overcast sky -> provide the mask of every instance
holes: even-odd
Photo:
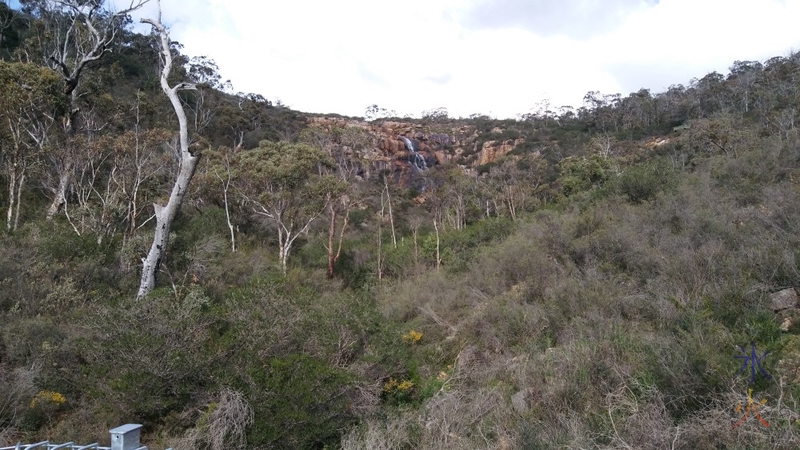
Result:
[[[657,93],[674,84],[685,84],[714,70],[724,74],[735,60],[762,60],[800,49],[800,0],[407,0],[401,1],[369,0],[162,0],[163,20],[171,29],[171,37],[185,45],[184,53],[190,56],[206,55],[217,62],[223,79],[230,79],[236,92],[255,92],[299,111],[363,116],[367,106],[375,104],[403,115],[419,117],[422,111],[445,106],[453,118],[478,113],[504,119],[528,112],[546,98],[555,106],[566,105],[581,106],[583,96],[590,90],[626,95],[643,87]],[[154,16],[154,0],[140,14]]]

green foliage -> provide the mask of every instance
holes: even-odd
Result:
[[[559,164],[559,169],[561,174],[560,179],[563,193],[568,196],[577,193],[585,191],[598,187],[611,177],[611,160],[598,154],[593,154],[587,157],[568,157],[562,160]]]
[[[273,358],[261,367],[256,365],[247,369],[252,380],[264,392],[256,397],[259,401],[255,411],[257,416],[266,418],[257,421],[250,431],[248,441],[252,445],[268,445],[283,448],[321,448],[327,445],[335,445],[339,438],[342,429],[353,423],[354,418],[348,411],[348,398],[346,394],[350,387],[349,376],[343,371],[331,366],[323,361],[302,354],[279,358]]]
[[[11,63],[0,60],[0,94],[4,99],[3,106],[0,111],[7,119],[16,120],[18,116],[28,120],[32,119],[28,114],[45,113],[57,116],[65,112],[66,100],[63,94],[63,82],[59,76],[48,68],[28,63]]]
[[[347,189],[346,184],[336,176],[321,173],[326,169],[333,168],[334,162],[322,149],[305,144],[276,143],[262,141],[257,149],[238,153],[234,157],[232,164],[233,183],[237,192],[245,203],[251,205],[255,212],[266,219],[277,232],[281,268],[285,272],[287,268],[287,259],[295,240],[301,235],[307,232],[311,224],[331,202]]]
[[[462,230],[452,230],[441,234],[440,239],[441,256],[443,265],[453,272],[457,272],[465,270],[477,251],[484,245],[495,240],[500,240],[512,233],[514,229],[514,222],[507,218],[501,217],[483,220],[469,225]],[[436,237],[432,232],[420,239],[420,256],[431,266],[435,265],[435,257]]]
[[[614,180],[614,186],[619,193],[627,196],[630,201],[634,203],[638,203],[651,200],[660,192],[669,190],[674,188],[677,182],[676,173],[668,160],[664,159],[660,159],[643,164],[638,164],[628,168]]]
[[[53,187],[38,150],[27,154],[22,216],[30,221],[0,241],[0,432],[95,441],[106,425],[142,421],[155,439],[183,439],[184,448],[211,447],[210,428],[223,409],[219,392],[234,392],[254,421],[238,418],[247,442],[221,442],[224,448],[607,448],[797,448],[798,323],[781,330],[782,314],[769,311],[770,293],[800,284],[800,204],[797,186],[799,150],[795,126],[797,55],[761,63],[737,63],[727,78],[717,73],[655,95],[644,89],[626,96],[588,93],[586,107],[499,121],[481,115],[458,121],[439,108],[408,124],[415,131],[449,133],[464,150],[457,161],[473,164],[484,141],[523,140],[506,158],[478,167],[479,177],[467,177],[459,167],[432,171],[423,193],[391,186],[397,246],[390,245],[388,221],[382,222],[381,280],[375,251],[380,204],[368,178],[350,187],[331,177],[341,165],[366,176],[377,169],[360,158],[376,149],[378,138],[364,128],[318,122],[308,128],[302,115],[255,95],[233,96],[208,88],[222,84],[212,61],[175,55],[190,64],[175,78],[205,83],[203,90],[183,95],[206,142],[227,147],[208,151],[189,208],[178,217],[161,275],[162,285],[145,301],[132,300],[140,259],[146,249],[143,224],[166,178],[170,138],[154,128],[173,118],[166,102],[154,96],[158,59],[147,37],[120,29],[123,42],[82,81],[81,120],[109,125],[72,141],[76,147],[45,146],[46,156],[75,156],[75,183],[69,190],[68,212],[51,223],[41,219],[48,189]],[[38,148],[29,135],[7,127],[9,118],[23,128],[64,115],[63,81],[53,71],[29,64],[0,63],[3,162],[11,162],[13,143],[25,151]],[[731,430],[735,407],[749,387],[734,354],[753,341],[774,379],[759,378],[753,386],[772,427]],[[346,189],[353,208],[334,280],[325,279],[327,226],[305,226]],[[288,235],[302,250],[282,277],[273,269]],[[231,213],[239,249],[229,250],[226,212]],[[437,270],[437,238],[428,212],[438,218],[441,268]],[[254,211],[267,221],[276,236],[265,238]],[[45,29],[40,18],[27,17],[37,32]],[[145,173],[136,196],[130,182]],[[391,114],[377,105],[368,111],[375,116]],[[670,142],[652,147],[655,135]],[[49,142],[68,142],[51,133]],[[420,195],[425,204],[408,207]]]
[[[333,164],[321,150],[307,145],[297,144],[291,144],[287,142],[277,142],[262,141],[257,149],[245,152],[239,153],[237,161],[238,167],[237,175],[241,177],[247,176],[256,180],[262,180],[269,186],[275,186],[275,190],[280,189],[292,190],[301,187],[305,182],[309,174],[321,164]]]

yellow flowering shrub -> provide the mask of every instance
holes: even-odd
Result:
[[[422,339],[423,335],[423,333],[413,330],[412,330],[408,333],[403,335],[402,337],[405,342],[407,342],[412,345],[417,343]]]
[[[37,405],[41,406],[46,404],[50,404],[58,406],[66,403],[66,397],[62,394],[58,392],[54,391],[48,391],[44,390],[38,392],[33,398],[30,403],[30,409],[36,409]]]
[[[415,383],[410,380],[398,380],[392,377],[390,377],[383,387],[384,398],[393,403],[405,403],[411,400],[415,391]]]

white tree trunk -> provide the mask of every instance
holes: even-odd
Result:
[[[225,179],[215,170],[215,175],[222,185],[224,206],[226,217],[226,222],[230,233],[231,251],[235,253],[236,251],[235,228],[231,220],[230,208],[228,196],[232,179],[230,164],[228,160],[228,156],[225,156],[225,163],[227,178]]]
[[[229,209],[229,205],[227,192],[228,190],[227,185],[224,191],[224,205],[226,216],[226,220],[228,228],[229,228],[231,245],[231,251],[235,253],[236,251],[235,229],[231,221],[231,217]]]
[[[59,174],[59,182],[54,193],[54,197],[48,209],[46,217],[47,221],[52,221],[57,213],[64,207],[66,200],[66,193],[70,180],[73,168],[72,163],[70,162],[65,164],[65,166]]]
[[[436,243],[436,252],[435,256],[436,260],[436,269],[439,269],[441,265],[440,246],[440,240],[438,223],[436,219],[434,219],[433,223],[435,231]]]
[[[189,145],[187,121],[185,112],[178,96],[178,90],[193,89],[193,85],[181,83],[173,87],[169,86],[168,79],[172,66],[172,57],[170,49],[168,33],[161,22],[161,11],[159,2],[159,16],[158,21],[142,18],[142,22],[152,25],[160,37],[162,61],[164,65],[160,80],[163,91],[169,98],[178,118],[180,137],[180,169],[173,188],[166,206],[154,205],[155,210],[156,224],[154,239],[147,257],[143,259],[142,275],[137,298],[144,298],[155,286],[157,273],[167,248],[171,223],[177,214],[190,182],[194,174],[200,155],[189,151]]]
[[[12,168],[9,174],[8,179],[8,189],[9,203],[7,213],[7,230],[12,231],[12,218],[16,200],[15,196],[17,191],[16,186],[17,176],[16,171]]]
[[[22,190],[25,182],[26,176],[24,172],[24,167],[22,173],[20,174],[20,178],[17,184],[16,202],[14,220],[13,226],[13,230],[17,230],[18,227],[20,211],[22,195]]]
[[[397,248],[396,236],[395,231],[391,201],[390,192],[388,187],[388,183],[385,176],[384,177],[385,190],[387,197],[388,209],[390,221],[391,230],[392,234],[392,241],[394,248]]]

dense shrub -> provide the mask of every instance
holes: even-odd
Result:
[[[670,162],[664,159],[659,159],[646,163],[633,166],[624,171],[615,181],[616,188],[620,194],[626,195],[631,202],[638,203],[645,201],[652,200],[659,192],[671,190],[675,185],[676,181],[676,174]]]

